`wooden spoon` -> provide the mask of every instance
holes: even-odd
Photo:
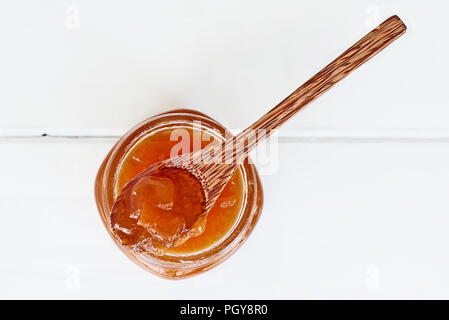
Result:
[[[406,31],[406,27],[398,16],[392,16],[373,30],[297,89],[274,108],[249,127],[233,138],[218,145],[209,145],[205,149],[163,161],[152,166],[135,177],[123,188],[112,207],[111,224],[115,236],[122,243],[138,251],[148,251],[152,252],[179,245],[192,236],[200,234],[204,229],[204,225],[207,215],[236,169],[244,160],[250,151],[296,113],[317,98],[350,73],[379,52],[398,38]],[[180,202],[184,201],[190,205],[177,211],[184,219],[167,225],[160,223],[161,215],[154,219],[150,217],[142,220],[139,216],[143,209],[131,199],[137,194],[136,190],[137,186],[149,186],[147,179],[153,177],[158,177],[158,179],[171,179],[176,187],[185,193]],[[136,224],[129,218],[130,214],[138,219],[140,229],[136,229]]]

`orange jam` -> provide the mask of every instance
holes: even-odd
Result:
[[[180,226],[185,225],[185,220],[196,219],[197,210],[196,206],[201,205],[192,192],[194,185],[190,188],[183,185],[186,180],[182,176],[177,180],[172,178],[168,179],[162,174],[157,174],[149,180],[137,183],[132,191],[136,201],[141,203],[138,219],[134,220],[128,218],[133,212],[134,208],[129,207],[130,215],[118,222],[128,230],[138,230],[138,232],[121,233],[119,236],[123,244],[132,244],[149,235],[142,229],[151,225],[158,226],[157,232],[168,238],[178,233]],[[115,192],[117,196],[125,185],[138,174],[153,164],[180,154],[195,151],[214,142],[215,138],[206,132],[187,127],[167,128],[161,129],[141,138],[127,153],[122,161],[116,182],[116,188]],[[177,246],[164,250],[164,254],[179,255],[190,254],[202,251],[220,242],[232,229],[238,218],[245,200],[245,183],[242,171],[239,167],[232,177],[208,215],[204,229],[192,235],[188,240]],[[150,199],[147,195],[153,195],[155,199]],[[151,214],[145,213],[151,209]]]

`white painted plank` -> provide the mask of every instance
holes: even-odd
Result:
[[[190,298],[449,298],[449,259],[446,254],[449,237],[447,231],[449,224],[447,193],[449,176],[449,143],[391,143],[387,142],[367,143],[350,142],[332,143],[321,142],[281,143],[276,173],[263,176],[265,192],[265,207],[258,225],[246,244],[232,257],[223,264],[207,273],[184,281],[170,281],[158,278],[142,270],[131,262],[117,249],[104,230],[94,204],[93,185],[96,169],[114,141],[51,139],[2,140],[0,144],[0,213],[2,229],[0,233],[0,298]]]
[[[1,70],[0,129],[2,134],[57,132],[64,134],[88,133],[99,134],[120,132],[149,116],[171,108],[192,107],[211,115],[230,128],[243,128],[268,110],[368,31],[376,23],[392,14],[398,13],[409,27],[408,34],[360,69],[288,124],[285,130],[324,129],[367,130],[392,129],[449,129],[449,111],[446,100],[449,46],[445,38],[449,31],[446,21],[447,1],[426,2],[415,0],[382,1],[378,0],[344,1],[255,1],[150,1],[72,1],[72,5],[54,0],[21,0],[0,3]]]

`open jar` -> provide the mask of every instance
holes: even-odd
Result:
[[[180,148],[180,153],[190,152],[195,149],[195,143],[199,149],[212,140],[220,142],[232,136],[224,127],[210,117],[193,110],[179,109],[151,117],[133,128],[116,143],[104,160],[97,174],[95,185],[95,193],[97,206],[105,226],[111,236],[123,252],[133,261],[145,269],[165,278],[179,278],[194,275],[212,268],[222,262],[240,247],[250,234],[258,220],[261,212],[263,201],[263,192],[259,177],[255,167],[248,159],[238,168],[215,205],[208,215],[206,229],[203,234],[192,238],[179,247],[170,249],[159,255],[148,253],[137,253],[124,246],[113,236],[110,223],[111,209],[117,196],[124,185],[137,174],[153,163],[164,160],[170,157],[169,149],[173,150],[178,140],[185,132],[190,136],[207,137],[199,142],[188,138],[191,143],[190,148]]]

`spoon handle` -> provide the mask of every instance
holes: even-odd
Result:
[[[260,142],[266,138],[276,129],[307,105],[320,96],[342,79],[405,33],[406,27],[398,16],[394,15],[389,18],[361,39],[323,69],[302,85],[280,103],[261,118],[246,129],[236,136],[236,150],[243,150],[238,155],[244,157]],[[247,141],[244,149],[239,148],[239,144],[244,144]],[[257,138],[254,138],[256,133]]]

